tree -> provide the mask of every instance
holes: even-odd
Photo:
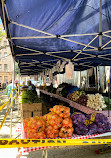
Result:
[[[1,27],[0,29],[0,42],[3,38],[3,37],[7,36],[6,35],[3,29]]]

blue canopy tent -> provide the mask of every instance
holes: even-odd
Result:
[[[52,68],[56,64],[58,60],[64,61],[64,60],[73,62],[75,66],[75,70],[83,70],[100,65],[102,66],[107,65],[111,66],[111,0],[100,0],[100,2],[96,0],[33,0],[28,1],[26,0],[16,0],[18,1],[10,0],[1,0],[0,7],[0,12],[8,40],[9,40],[12,53],[15,59],[19,64],[21,74],[36,74],[43,71],[48,68]]]

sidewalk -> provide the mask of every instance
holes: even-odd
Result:
[[[16,134],[16,130],[20,123],[21,123],[20,118],[20,112],[18,112],[18,106],[16,103],[15,108],[17,108],[13,111],[12,118],[12,138],[16,138],[18,134],[17,132]],[[7,116],[6,120],[2,127],[0,131],[0,138],[10,138],[10,110]],[[0,105],[2,105],[8,100],[8,96],[7,96],[5,91],[2,93],[0,93],[0,97],[1,103]],[[7,106],[1,111],[0,112],[0,123],[1,123],[5,115],[7,110]]]

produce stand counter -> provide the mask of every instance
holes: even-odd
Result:
[[[94,112],[98,112],[104,114],[106,116],[108,116],[108,111],[107,110],[103,111],[97,111],[85,106],[79,104],[68,99],[63,97],[56,94],[53,94],[48,92],[44,90],[41,90],[40,88],[40,92],[45,93],[43,94],[50,95],[52,97],[56,98],[65,102],[69,104],[69,106],[70,106],[79,110],[87,114],[93,113]],[[111,117],[109,117],[108,118],[108,119],[111,123]],[[110,111],[110,116],[111,116],[111,109]]]
[[[96,111],[92,109],[81,105],[70,100],[61,96],[58,96],[60,95],[50,93],[44,90],[40,90],[41,92],[47,95],[49,95],[53,97],[63,101],[69,104],[70,106],[75,108],[87,114],[89,114],[94,112]]]
[[[83,106],[68,99],[60,96],[59,95],[50,93],[44,90],[39,90],[43,93],[50,96],[61,100],[69,104],[70,106],[75,108],[87,114],[89,114],[94,112],[96,111],[88,107]],[[20,148],[18,155],[20,156],[21,155],[25,154],[25,153],[34,151],[41,150],[43,151],[43,158],[46,158],[47,156],[47,149],[53,149],[57,148],[59,149],[60,147],[53,146],[53,147],[51,146],[47,146],[49,147],[34,147]],[[97,138],[105,137],[109,137],[111,136],[111,132],[108,132],[100,134],[86,135],[80,135],[74,134],[70,137],[66,139],[85,139],[94,138],[99,137]],[[24,139],[28,138],[27,137],[26,133],[24,131],[23,124],[21,124],[17,129],[17,131],[20,135],[21,133],[21,138]],[[103,113],[107,116],[108,112],[107,114],[107,111],[97,111]],[[108,121],[111,121],[111,119],[109,118],[110,120]],[[60,139],[59,137],[58,139]]]
[[[46,146],[48,147],[42,146],[44,147],[27,147],[23,148],[25,147],[20,148],[19,152],[17,156],[17,158],[21,157],[20,156],[29,152],[40,150],[43,150],[43,154],[46,154],[46,155],[41,158],[47,158],[47,153],[47,149],[55,149],[59,148],[57,149],[61,148],[61,147],[53,146]],[[106,137],[111,136],[111,132],[107,132],[107,133],[100,134],[86,135],[80,135],[74,134],[70,137],[68,138],[64,138],[67,139],[84,139],[95,138]],[[21,134],[21,139],[27,139],[27,136],[25,132],[24,133],[23,123],[19,125],[16,131],[18,134]],[[59,138],[58,136],[58,139],[65,139],[63,138]],[[67,147],[66,146],[62,146],[62,147],[63,148]]]

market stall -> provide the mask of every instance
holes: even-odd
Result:
[[[111,32],[110,27],[111,3],[110,1],[100,0],[100,4],[96,1],[91,0],[86,2],[85,0],[73,1],[74,0],[67,1],[59,0],[55,1],[49,0],[48,2],[44,0],[40,1],[34,0],[33,2],[25,0],[16,2],[7,0],[5,1],[2,0],[0,3],[1,10],[0,11],[1,16],[9,43],[12,51],[13,59],[19,63],[20,73],[23,75],[37,75],[44,80],[44,76],[49,75],[52,80],[54,75],[50,74],[56,74],[63,71],[68,72],[67,79],[71,79],[73,75],[73,71],[67,71],[70,70],[79,71],[86,70],[93,67],[102,66],[111,66],[111,60],[110,62],[111,54],[110,50],[111,48],[110,34]],[[80,104],[55,94],[49,93],[41,89],[41,92],[53,97],[57,98],[66,102],[71,106],[87,114],[94,112],[96,111],[90,107],[81,106]],[[73,139],[95,137],[96,134],[88,136],[84,136],[73,135],[73,129],[70,138]],[[80,78],[80,84],[81,82],[81,76]],[[100,134],[99,136],[105,136]],[[40,148],[34,148],[37,149],[42,149]],[[61,134],[58,135],[61,136]],[[33,150],[33,148],[30,149]]]

